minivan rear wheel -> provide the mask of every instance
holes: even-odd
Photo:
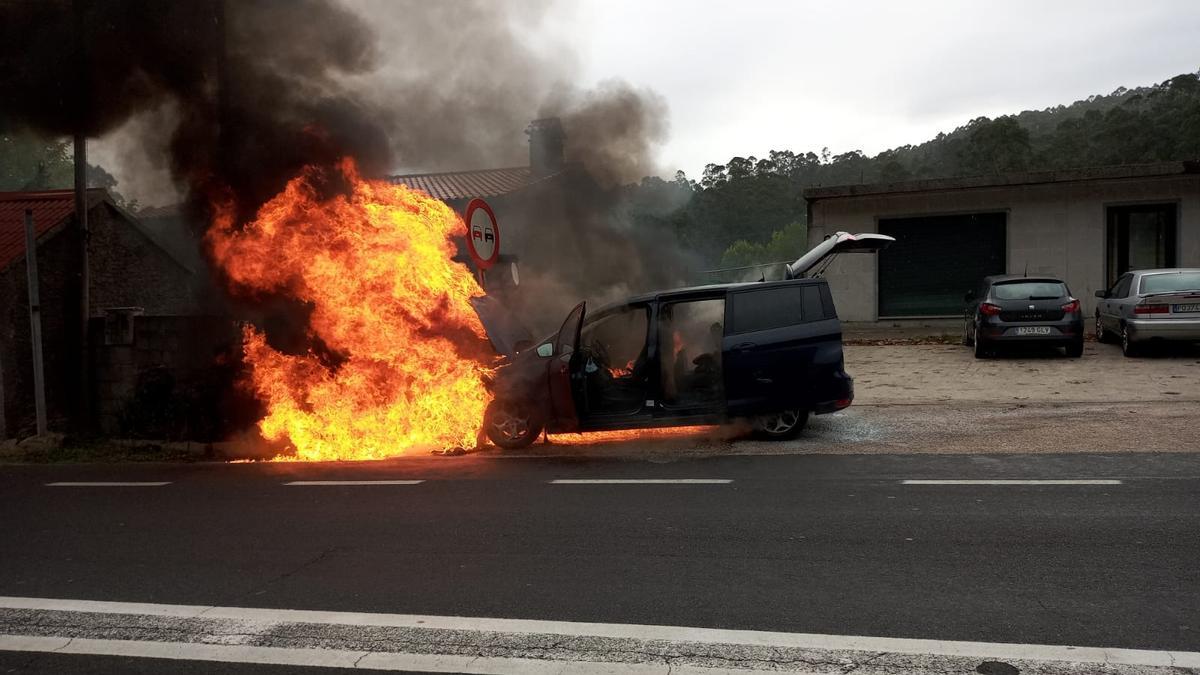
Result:
[[[809,414],[808,410],[787,410],[758,417],[754,419],[754,427],[756,435],[767,440],[786,440],[794,437],[806,426]]]
[[[527,447],[535,441],[544,427],[539,415],[527,404],[516,402],[494,400],[487,408],[484,418],[485,431],[489,439],[500,448],[512,450]]]

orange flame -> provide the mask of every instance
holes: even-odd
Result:
[[[475,445],[490,394],[483,385],[492,357],[483,327],[468,300],[484,293],[467,267],[453,261],[454,239],[467,231],[460,217],[444,203],[409,188],[361,178],[348,158],[338,167],[349,188],[348,194],[321,200],[315,187],[324,174],[311,167],[259,210],[255,221],[237,229],[230,205],[217,205],[216,221],[206,237],[215,260],[223,267],[235,289],[248,294],[284,294],[312,305],[308,331],[336,356],[323,359],[313,352],[296,355],[275,350],[260,331],[247,327],[243,337],[252,388],[268,409],[259,429],[267,440],[287,440],[296,453],[275,458],[312,461],[378,459],[425,449]]]

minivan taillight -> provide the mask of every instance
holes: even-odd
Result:
[[[1160,314],[1164,314],[1169,312],[1169,306],[1164,304],[1150,304],[1146,305],[1136,305],[1134,308],[1134,315]]]
[[[986,316],[994,316],[1000,314],[1001,310],[999,306],[986,302],[980,304],[979,309],[980,313]]]
[[[1069,302],[1063,305],[1062,306],[1062,311],[1067,314],[1071,314],[1079,312],[1080,308],[1080,302],[1074,299]]]

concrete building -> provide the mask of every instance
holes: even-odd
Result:
[[[962,316],[964,292],[977,286],[984,275],[1003,273],[1051,274],[1061,277],[1083,303],[1087,317],[1094,311],[1094,291],[1109,287],[1118,275],[1129,269],[1200,265],[1200,162],[1188,161],[964,178],[810,188],[803,193],[807,201],[810,247],[835,231],[877,232],[894,236],[898,242],[877,256],[844,255],[826,271],[842,320],[921,319]]]

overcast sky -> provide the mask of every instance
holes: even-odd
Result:
[[[701,0],[560,0],[551,11],[547,25],[575,44],[584,77],[589,83],[616,76],[660,92],[670,107],[671,135],[659,158],[666,173],[680,167],[695,177],[706,163],[752,154],[761,157],[770,149],[846,151],[859,148],[870,155],[894,146],[923,141],[981,115],[992,116],[1075,101],[1087,95],[1158,82],[1176,74],[1200,70],[1200,0],[1006,0],[1000,3],[971,0],[911,0],[820,2],[748,0],[721,2]]]

